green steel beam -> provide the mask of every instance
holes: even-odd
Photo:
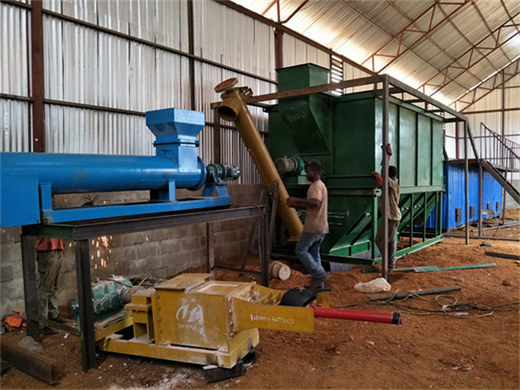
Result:
[[[397,259],[408,254],[424,248],[434,244],[441,241],[443,238],[442,236],[438,236],[424,242],[414,245],[411,247],[407,248],[397,251],[396,255]]]

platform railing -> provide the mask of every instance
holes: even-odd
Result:
[[[480,142],[480,157],[495,166],[508,172],[516,172],[520,171],[520,144],[517,143],[487,127],[484,123],[480,123],[481,129],[480,136],[473,137]]]

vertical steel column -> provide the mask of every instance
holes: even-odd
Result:
[[[268,232],[267,215],[265,211],[258,217],[260,222],[258,231],[258,235],[260,254],[260,268],[262,285],[269,287],[269,275],[268,271],[269,265],[268,240]]]
[[[504,186],[502,186],[502,191],[503,195],[502,202],[502,223],[504,226],[505,222],[505,216],[506,200],[506,196],[507,194]],[[504,179],[507,184],[508,180],[508,168],[506,165],[506,169],[504,172]],[[512,172],[511,175],[512,177]]]
[[[468,122],[464,120],[464,143],[465,165],[465,222],[466,226],[465,237],[465,242],[467,246],[469,243],[469,170],[468,149],[467,145],[468,137]]]
[[[270,217],[269,222],[268,250],[268,261],[269,263],[272,253],[272,249],[274,242],[275,231],[278,202],[279,198],[279,183],[276,181],[273,186],[272,200]]]
[[[21,241],[22,259],[23,272],[24,294],[25,306],[27,322],[27,334],[33,338],[36,342],[40,340],[39,329],[39,323],[34,320],[38,315],[37,289],[36,274],[35,252],[34,248],[35,240],[33,236],[25,235],[22,229]]]
[[[478,203],[479,201],[478,210],[479,215],[478,218],[478,236],[481,237],[482,235],[482,214],[483,192],[483,171],[482,162],[480,158],[479,161],[479,188]]]
[[[95,348],[94,317],[92,301],[89,247],[89,240],[81,240],[76,242],[76,269],[79,311],[81,342],[82,358],[82,367],[84,372],[97,367]]]
[[[410,201],[410,249],[413,245],[414,227],[414,193],[411,193],[410,196],[411,196]]]
[[[439,212],[440,230],[440,234],[442,234],[443,224],[443,212],[442,208],[443,200],[443,194],[441,191],[439,194]],[[448,207],[446,207],[446,210],[448,210]]]
[[[188,41],[188,50],[190,55],[194,56],[194,25],[193,4],[193,0],[188,0],[187,5]],[[190,100],[191,110],[197,110],[196,104],[195,91],[195,61],[193,57],[189,57],[189,72],[190,92],[191,98]]]
[[[33,102],[32,103],[32,118],[33,122],[32,135],[32,152],[45,152],[45,117],[44,100],[45,96],[44,73],[44,50],[42,0],[33,0],[32,4],[31,19],[31,85]]]
[[[283,48],[283,37],[284,31],[280,29],[276,28],[274,32],[275,36],[275,63],[276,69],[284,68],[283,67],[283,53],[284,55]]]
[[[436,211],[436,216],[435,221],[436,219],[435,228],[435,237],[441,236],[442,234],[442,216],[441,218],[442,212],[442,196],[440,192],[436,192],[436,201],[435,199],[437,213]]]
[[[388,175],[388,167],[389,163],[386,148],[387,143],[388,145],[389,115],[389,82],[388,75],[383,75],[382,89],[383,93],[382,112],[382,140],[383,146],[382,150],[383,158],[382,174],[384,179],[382,196],[383,202],[383,227],[384,231],[383,240],[384,242],[382,254],[382,276],[388,281],[388,239],[389,241],[388,232],[388,213],[389,205],[388,194],[389,190]]]
[[[505,108],[506,104],[505,83],[504,84],[505,76],[505,72],[504,68],[501,72],[502,76],[502,82],[503,82],[501,90],[502,94],[502,102],[501,125],[502,149],[502,158],[504,158],[504,154],[507,154],[507,149],[505,145]],[[502,186],[502,191],[503,195],[502,202],[502,223],[504,226],[505,222],[506,197],[506,191],[504,186]],[[506,157],[506,161],[502,160],[502,165],[506,167],[504,178],[507,183],[507,175],[508,171],[507,168],[509,168],[508,160]]]
[[[427,241],[426,240],[426,220],[428,216],[427,215],[428,194],[428,192],[425,192],[424,194],[424,198],[423,217],[423,242]]]
[[[378,255],[378,249],[376,243],[375,245],[376,240],[376,236],[378,227],[378,216],[379,204],[378,197],[374,195],[372,205],[372,213],[373,217],[372,220],[372,237],[371,241],[372,245],[372,258],[375,259]]]
[[[455,153],[456,159],[460,159],[460,155],[459,144],[460,140],[459,133],[459,126],[460,122],[456,122],[455,125]]]
[[[218,110],[218,106],[213,109],[214,115],[214,129],[213,152],[213,161],[216,165],[221,163],[221,137],[220,116]]]

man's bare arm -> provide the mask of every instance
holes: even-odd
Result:
[[[319,200],[314,198],[308,199],[293,197],[289,197],[286,201],[287,206],[300,209],[315,208],[320,207],[322,202]]]

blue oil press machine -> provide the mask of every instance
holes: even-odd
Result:
[[[129,156],[77,154],[19,153],[0,153],[0,226],[5,227],[29,225],[41,223],[47,224],[128,216],[223,206],[230,205],[231,199],[226,188],[227,180],[239,178],[239,167],[211,163],[207,167],[197,154],[199,143],[197,137],[205,124],[205,113],[175,108],[146,112],[146,124],[155,136],[156,156]],[[150,201],[145,203],[108,205],[89,207],[54,209],[52,205],[52,196],[58,194],[125,191],[130,190],[150,190]],[[176,201],[175,189],[197,190],[205,186],[201,197]]]

